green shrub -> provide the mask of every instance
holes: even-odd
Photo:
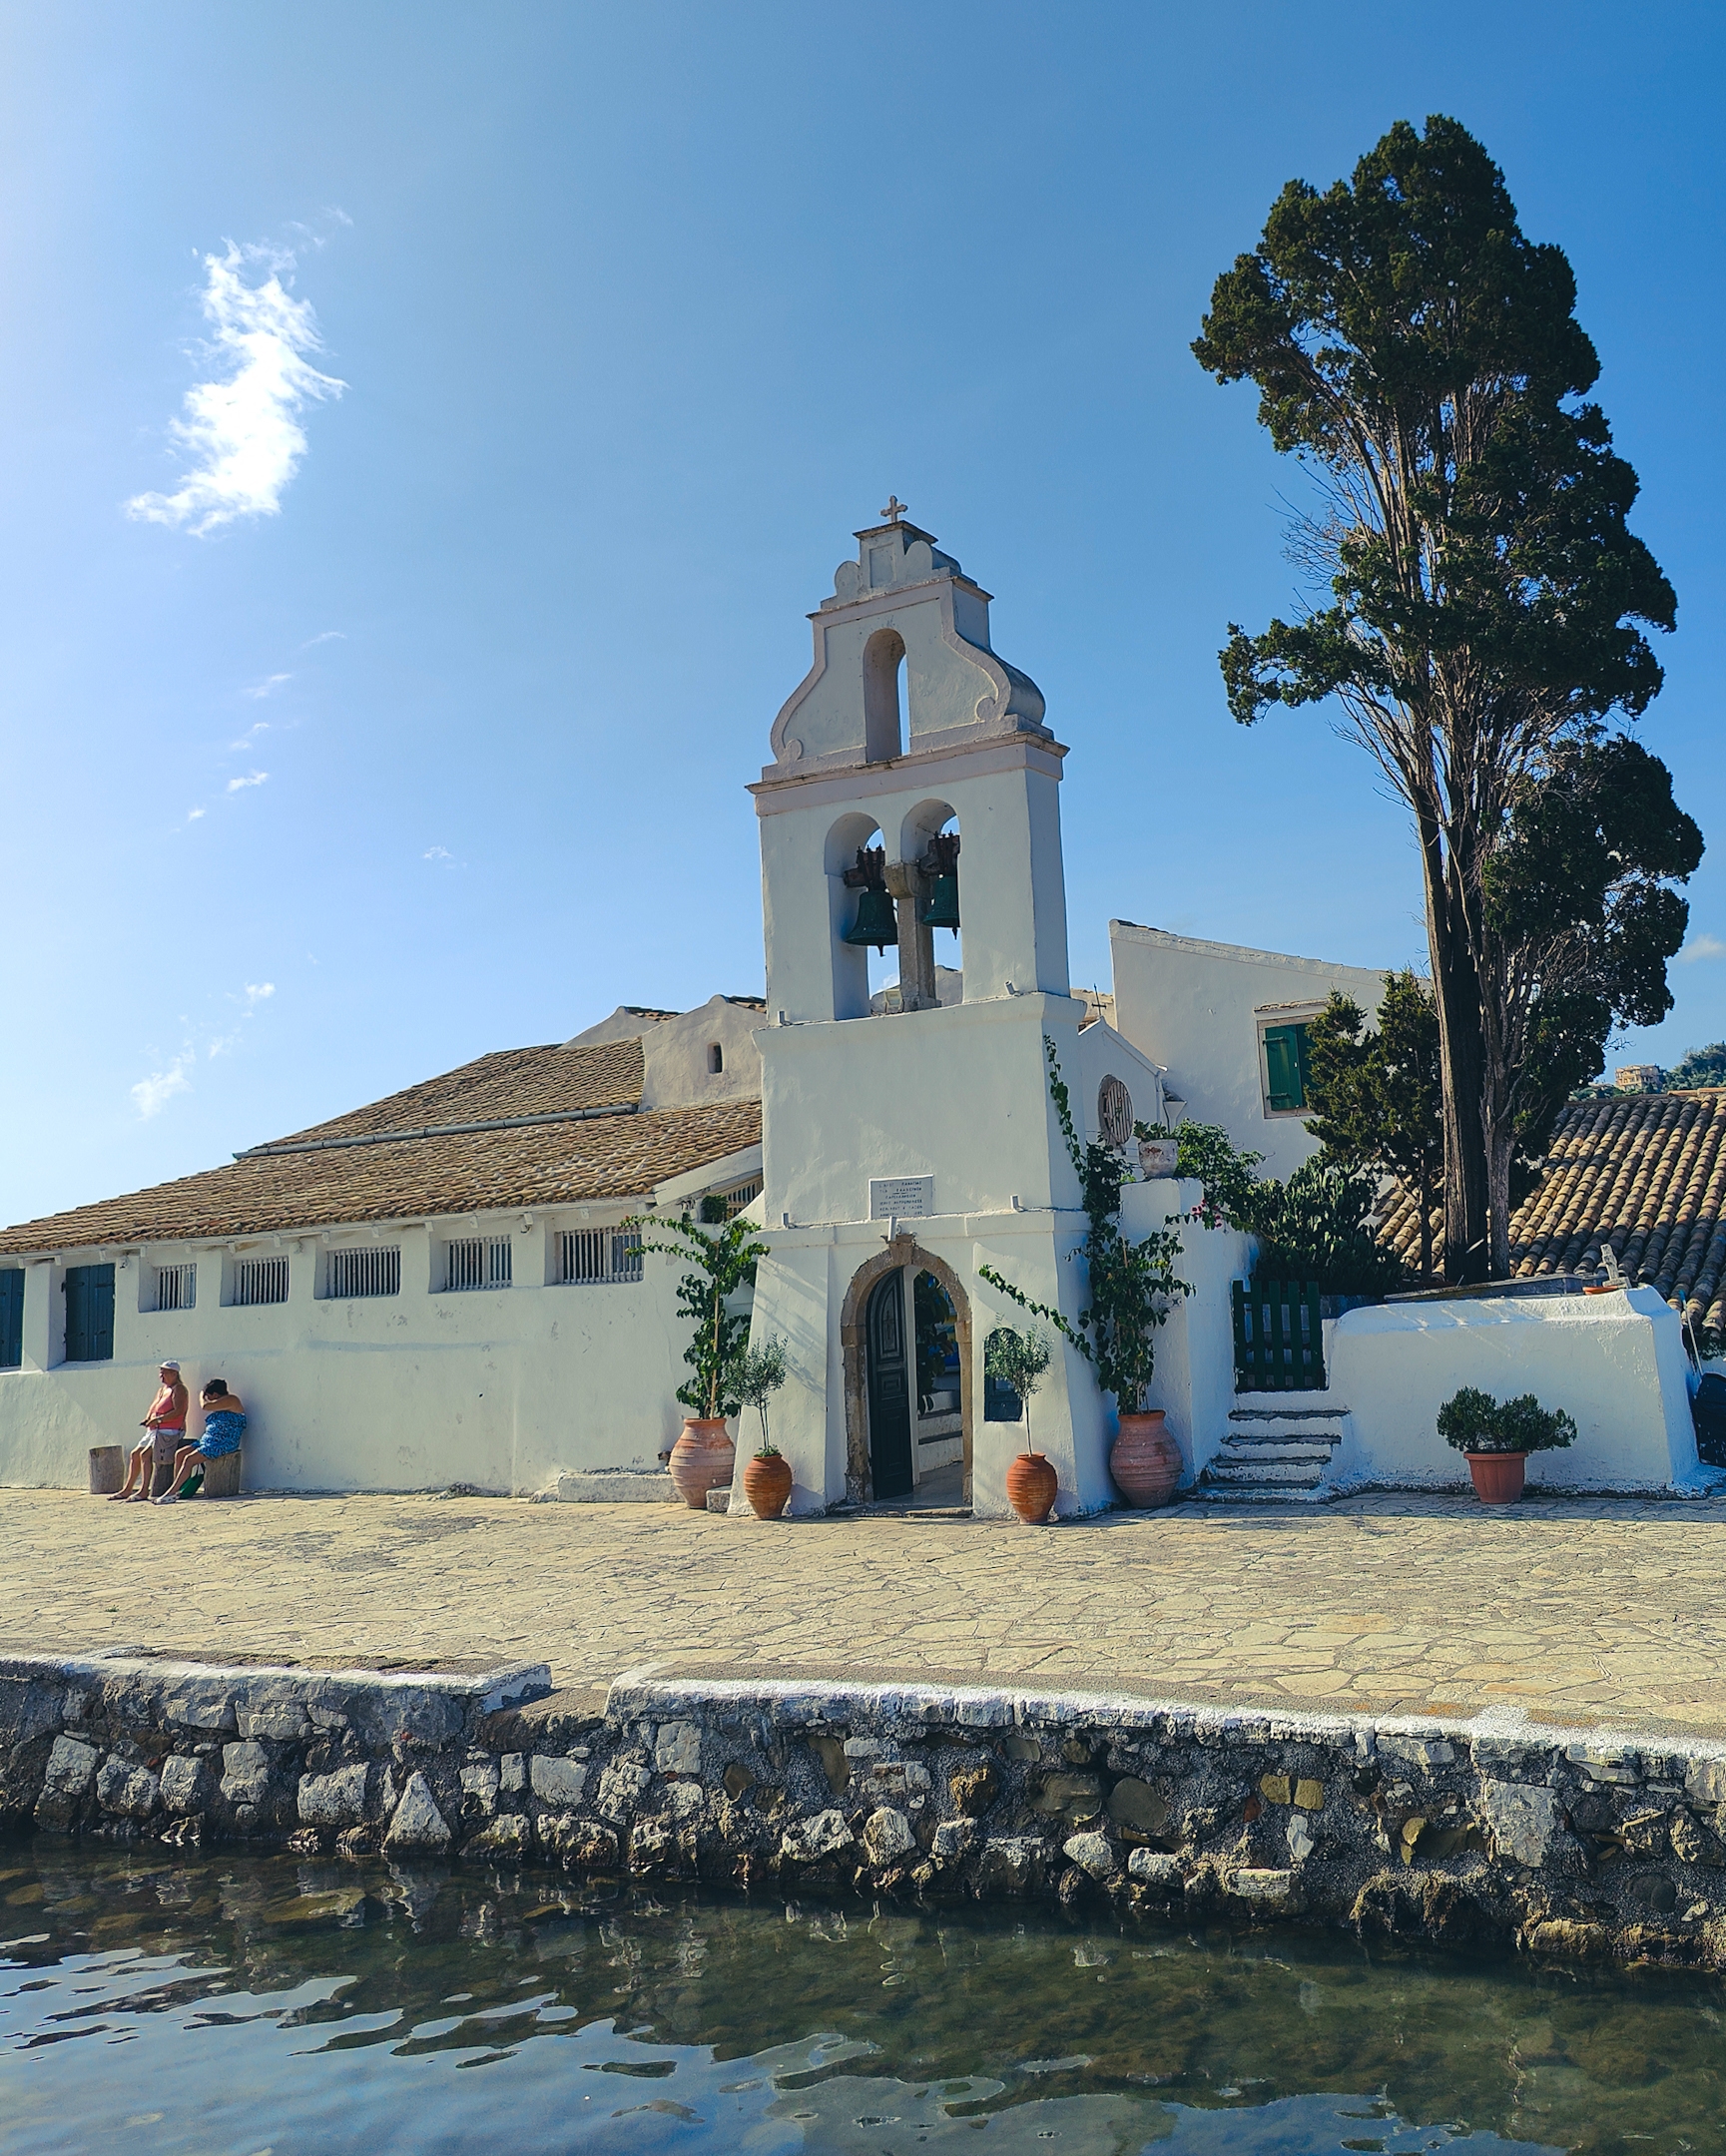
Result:
[[[1462,1387],[1440,1406],[1437,1419],[1438,1431],[1451,1448],[1465,1452],[1527,1452],[1568,1447],[1578,1433],[1573,1418],[1563,1409],[1543,1409],[1531,1392],[1498,1403],[1492,1395],[1476,1387]]]

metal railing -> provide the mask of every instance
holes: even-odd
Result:
[[[197,1268],[195,1262],[156,1268],[156,1311],[161,1312],[189,1310],[195,1307]]]
[[[512,1244],[509,1236],[490,1238],[480,1237],[450,1242],[446,1247],[445,1292],[460,1292],[509,1288],[512,1281]]]
[[[397,1296],[400,1289],[400,1247],[381,1247],[331,1250],[327,1257],[326,1296],[331,1300]]]
[[[240,1260],[235,1265],[233,1302],[237,1307],[286,1303],[288,1299],[288,1258],[284,1255]]]
[[[639,1283],[643,1277],[643,1260],[640,1235],[611,1229],[564,1231],[556,1237],[556,1282],[561,1285],[614,1285]]]

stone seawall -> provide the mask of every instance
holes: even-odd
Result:
[[[924,1898],[1054,1896],[1194,1919],[1292,1920],[1399,1934],[1726,1970],[1726,1745],[1542,1730],[1486,1716],[1468,1722],[1241,1713],[1103,1695],[921,1686],[618,1678],[605,1695],[552,1692],[543,1663],[462,1675],[216,1668],[137,1657],[74,1659],[0,1656],[0,1827],[201,1845],[235,1841],[358,1855],[393,1851],[551,1864],[598,1875]]]

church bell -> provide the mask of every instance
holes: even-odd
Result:
[[[957,932],[960,926],[957,879],[955,874],[947,873],[934,878],[929,900],[919,914],[919,921],[930,928],[944,928]]]
[[[872,946],[882,952],[887,945],[896,945],[898,939],[894,903],[889,893],[882,887],[870,885],[862,890],[858,914],[854,924],[843,933],[842,941],[855,946]]]

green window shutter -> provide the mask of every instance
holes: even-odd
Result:
[[[1264,1039],[1269,1107],[1274,1112],[1298,1111],[1305,1107],[1309,1066],[1308,1030],[1305,1025],[1291,1024],[1266,1028]]]
[[[72,1362],[112,1359],[114,1350],[115,1268],[112,1264],[69,1268],[66,1277],[66,1332],[65,1360]]]
[[[0,1368],[15,1368],[21,1366],[24,1271],[20,1269],[0,1269]]]

